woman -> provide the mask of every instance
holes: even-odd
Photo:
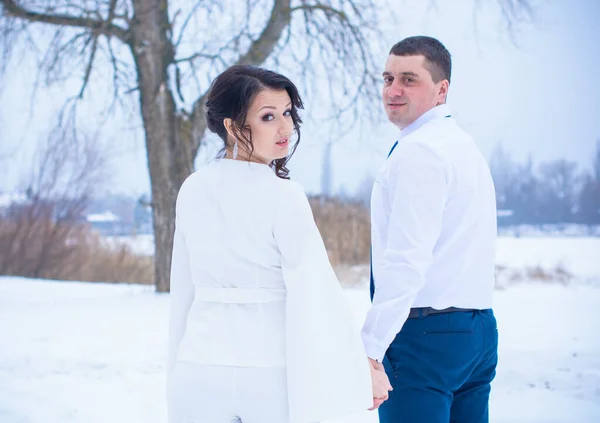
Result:
[[[176,226],[172,258],[168,380],[169,417],[171,423],[228,423],[235,420],[250,423],[313,423],[361,411],[386,398],[390,387],[388,381],[370,370],[358,330],[330,264],[306,196],[300,185],[289,180],[286,165],[297,144],[290,150],[293,135],[300,137],[299,109],[303,107],[296,86],[284,76],[263,69],[247,66],[235,66],[227,70],[213,82],[206,104],[207,127],[224,141],[224,150],[220,157],[189,177],[181,187],[177,200]]]

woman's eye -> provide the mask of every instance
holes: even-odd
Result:
[[[269,121],[273,120],[274,116],[271,114],[266,114],[268,115],[264,115],[262,118],[263,121]]]
[[[291,116],[291,109],[289,109],[284,112],[284,116]]]

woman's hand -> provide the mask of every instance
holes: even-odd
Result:
[[[373,407],[369,408],[369,410],[375,410],[385,401],[389,398],[389,391],[393,390],[388,377],[382,364],[374,360],[369,358],[369,365],[371,373],[373,396]]]

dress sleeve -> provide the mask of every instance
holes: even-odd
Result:
[[[167,359],[167,376],[171,373],[176,361],[178,348],[186,329],[187,320],[190,308],[193,302],[195,292],[191,274],[189,256],[181,224],[180,218],[182,203],[179,194],[176,207],[176,224],[173,245],[170,278],[170,297],[168,344]]]
[[[330,264],[324,244],[314,220],[311,208],[305,193],[300,185],[290,182],[276,212],[274,234],[281,256],[281,265],[287,292],[286,309],[286,343],[289,409],[292,423],[306,423],[323,421],[363,411],[372,406],[372,389],[367,357],[360,336],[360,327],[347,303],[342,289]]]

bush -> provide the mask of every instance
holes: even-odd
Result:
[[[361,202],[345,201],[336,198],[312,197],[310,201],[315,220],[325,244],[331,262],[334,266],[343,265],[353,265],[369,263],[370,259],[370,218],[369,211]]]
[[[124,282],[153,284],[153,268],[152,257],[136,256],[127,246],[113,247],[109,245],[85,223],[62,221],[32,211],[35,205],[19,206],[20,214],[10,213],[10,217],[4,216],[0,217],[0,274],[6,275],[48,279],[99,282]]]

